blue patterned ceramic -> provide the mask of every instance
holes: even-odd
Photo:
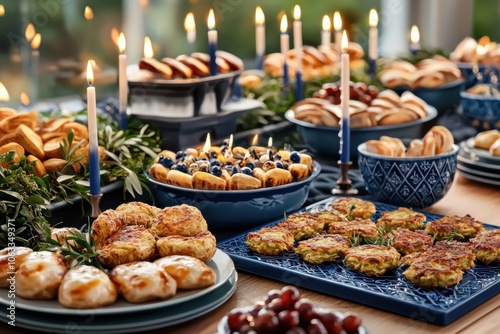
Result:
[[[413,94],[422,99],[427,103],[437,109],[438,113],[441,113],[446,110],[457,106],[460,102],[460,92],[465,89],[465,80],[459,79],[435,88],[416,88],[410,89],[407,87],[398,87],[393,90],[400,95],[405,91],[411,91]]]
[[[500,98],[493,96],[484,96],[465,92],[461,92],[461,111],[462,115],[470,124],[474,126],[480,131],[492,129],[500,129]]]
[[[428,116],[422,119],[412,122],[395,125],[357,128],[351,128],[351,134],[350,153],[351,159],[355,159],[358,155],[357,146],[369,140],[374,139],[378,139],[383,135],[399,138],[421,138],[425,133],[426,123],[430,122],[437,117],[437,113],[436,109],[432,107],[427,107]],[[303,121],[295,119],[293,110],[289,110],[284,114],[288,120],[296,125],[299,132],[310,150],[315,153],[323,156],[337,158],[339,157],[339,135],[340,127],[319,126]]]
[[[465,315],[479,305],[500,294],[500,263],[485,265],[478,263],[471,269],[464,272],[463,278],[455,287],[431,289],[417,287],[402,275],[404,268],[399,267],[380,276],[370,277],[357,271],[353,271],[340,261],[315,265],[307,263],[292,251],[278,256],[265,256],[253,252],[244,244],[248,231],[235,237],[218,243],[217,247],[231,257],[237,269],[316,291],[322,293],[405,316],[407,321],[421,320],[423,328],[428,324],[446,325]],[[306,207],[308,211],[319,211],[331,209],[332,197]],[[375,221],[379,218],[382,212],[396,210],[396,206],[375,202],[377,213],[370,218]],[[430,213],[423,212],[429,222],[443,216]],[[485,224],[485,228],[499,229],[499,227]],[[273,222],[265,226],[272,226],[277,222]]]
[[[368,192],[379,201],[395,205],[412,208],[426,208],[443,198],[451,186],[454,178],[457,164],[458,146],[454,144],[453,151],[434,156],[409,158],[405,157],[389,157],[367,152],[365,144],[361,144],[358,148],[359,153],[358,164]]]
[[[500,69],[493,65],[478,64],[475,69],[473,63],[463,62],[455,62],[455,63],[461,71],[464,78],[466,82],[465,85],[465,89],[469,88],[479,83],[490,83],[492,76],[496,76],[497,79],[500,75]]]
[[[256,226],[276,219],[301,208],[307,199],[311,182],[318,176],[322,167],[315,161],[313,174],[306,179],[281,186],[251,190],[238,190],[216,191],[181,188],[156,181],[146,174],[149,181],[149,185],[155,199],[155,206],[164,207],[185,204],[197,207],[202,213],[208,224],[210,229],[238,229]]]

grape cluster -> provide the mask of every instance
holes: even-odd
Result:
[[[351,334],[358,333],[361,325],[361,319],[357,316],[353,314],[347,314],[342,316],[330,310],[320,308],[316,308],[310,300],[306,298],[301,298],[299,290],[292,286],[286,286],[279,290],[275,289],[269,291],[265,300],[257,303],[252,307],[243,309],[239,308],[230,311],[227,315],[227,327],[232,334],[322,334]]]
[[[370,105],[372,100],[378,96],[379,90],[377,87],[372,85],[368,86],[365,83],[361,82],[354,83],[350,81],[350,99],[359,101],[364,103]],[[341,104],[341,91],[339,82],[334,82],[332,83],[327,83],[323,84],[322,88],[313,94],[313,97],[329,100],[332,104]]]

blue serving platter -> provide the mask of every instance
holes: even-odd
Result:
[[[450,288],[430,289],[415,286],[402,275],[403,270],[399,268],[378,277],[369,277],[359,272],[351,270],[340,262],[317,265],[308,264],[291,251],[280,256],[265,256],[253,252],[244,244],[248,231],[235,237],[218,243],[218,248],[227,253],[232,259],[237,269],[313,290],[405,316],[411,319],[419,320],[438,325],[447,325],[464,315],[500,292],[500,264],[496,263],[488,266],[477,263],[474,268],[465,272],[460,283]],[[305,211],[319,211],[331,208],[332,197],[306,207]],[[377,213],[371,217],[374,221],[379,218],[382,212],[396,210],[396,206],[375,202]],[[439,219],[441,215],[423,212],[426,216],[428,221]],[[485,224],[485,228],[500,228],[496,226]],[[272,226],[274,222],[263,226]]]

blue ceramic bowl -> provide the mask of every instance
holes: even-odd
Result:
[[[311,182],[318,176],[322,167],[315,161],[313,174],[306,179],[281,186],[251,190],[236,190],[218,191],[191,189],[178,187],[159,182],[153,179],[145,172],[157,207],[165,207],[183,204],[195,206],[201,211],[208,224],[210,229],[238,229],[254,227],[272,221],[301,208],[307,199]]]
[[[462,62],[455,62],[455,63],[461,71],[463,76],[465,80],[465,89],[469,88],[479,83],[491,83],[491,76],[494,75],[498,78],[500,75],[500,69],[493,65],[489,65],[479,64],[475,69],[472,63]]]
[[[412,122],[397,125],[355,128],[351,128],[351,134],[350,153],[351,159],[356,159],[358,155],[357,147],[368,140],[377,139],[384,135],[399,138],[421,138],[427,130],[424,126],[428,122],[432,120],[437,116],[436,108],[428,107],[428,117]],[[286,119],[297,125],[298,130],[310,151],[323,156],[334,158],[339,158],[339,135],[340,127],[317,126],[307,122],[295,119],[293,110],[288,110],[285,114]]]
[[[500,129],[500,98],[492,96],[484,96],[465,92],[461,92],[461,111],[462,115],[470,124],[474,126],[480,131],[494,129]]]
[[[418,97],[422,99],[428,104],[437,109],[438,113],[444,112],[445,110],[456,107],[460,102],[460,92],[465,89],[465,80],[461,79],[460,80],[456,80],[435,88],[418,88],[410,89],[407,87],[395,87],[393,90],[400,95],[405,91],[409,91]]]
[[[404,158],[384,156],[367,152],[364,143],[358,146],[359,153],[358,164],[367,189],[378,201],[409,208],[426,208],[443,198],[451,186],[455,175],[457,164],[458,146],[454,145],[451,152],[429,157]]]

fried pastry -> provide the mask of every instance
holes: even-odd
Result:
[[[481,232],[474,238],[470,240],[476,259],[482,262],[487,265],[494,262],[500,262],[500,229],[489,229]]]
[[[401,259],[401,263],[407,265],[411,265],[413,262],[428,259],[428,261],[432,261],[440,263],[443,265],[451,266],[456,265],[462,270],[468,270],[474,267],[475,256],[472,250],[472,244],[468,242],[450,241],[438,241],[430,248],[428,248],[421,252],[412,253],[405,256]]]
[[[262,182],[257,178],[252,176],[241,173],[236,173],[230,176],[230,180],[229,187],[232,190],[243,190],[258,189],[262,186]]]
[[[352,197],[341,197],[333,200],[332,204],[332,208],[340,212],[345,215],[347,219],[351,219],[358,218],[367,219],[371,217],[376,211],[375,205],[371,202],[362,200],[358,198]]]
[[[60,228],[51,228],[51,239],[58,241],[61,246],[65,245],[67,241],[67,243],[72,246],[79,246],[72,240],[67,240],[68,237],[72,236],[76,235],[75,234],[78,230],[77,228],[69,227],[62,227]]]
[[[204,288],[213,285],[216,279],[216,275],[213,269],[209,267],[206,263],[194,257],[182,255],[173,255],[160,258],[153,263],[163,268],[177,283],[177,288],[187,290]]]
[[[474,137],[474,147],[487,150],[491,147],[491,145],[499,139],[500,139],[500,131],[499,131],[495,129],[495,130],[484,131],[478,134]]]
[[[330,234],[339,234],[351,238],[358,236],[362,238],[369,238],[373,239],[378,237],[379,231],[376,224],[369,219],[356,218],[351,220],[340,222],[333,224],[329,224],[327,231]]]
[[[117,297],[117,292],[114,285],[106,273],[93,266],[82,265],[70,269],[65,275],[58,290],[58,300],[61,305],[69,308],[82,309],[97,308],[114,303]]]
[[[122,214],[122,218],[125,225],[142,225],[149,228],[156,219],[161,209],[151,205],[142,202],[138,202],[134,201],[134,202],[125,203],[118,206],[115,211]]]
[[[265,180],[265,187],[273,187],[290,183],[293,181],[292,174],[287,170],[279,168],[274,168],[265,172],[264,178]]]
[[[208,227],[207,223],[199,209],[193,206],[183,204],[178,206],[166,207],[160,211],[156,219],[152,224],[150,228],[151,232],[157,237],[161,237],[174,235],[187,236],[195,235],[207,231]]]
[[[137,303],[160,299],[167,299],[175,295],[177,291],[177,283],[163,268],[151,262],[139,261],[119,265],[111,270],[110,277],[118,290],[128,302]]]
[[[432,237],[422,230],[411,230],[406,228],[398,227],[396,230],[392,231],[392,246],[399,252],[404,255],[411,253],[419,252],[433,246],[433,241]]]
[[[92,224],[91,229],[91,233],[92,237],[96,242],[96,248],[100,247],[103,244],[114,234],[120,230],[124,225],[122,216],[119,212],[110,209],[103,212],[96,218]]]
[[[447,288],[459,283],[463,277],[463,272],[458,265],[451,262],[447,264],[440,261],[433,261],[437,258],[431,258],[419,259],[411,264],[402,274],[415,285],[426,288]]]
[[[23,298],[41,300],[50,300],[57,297],[58,289],[64,276],[68,270],[65,261],[59,255],[54,252],[44,251],[33,252],[28,255],[20,265],[15,275],[16,289],[16,294]]]
[[[335,262],[338,258],[342,257],[350,246],[350,244],[347,238],[343,236],[334,234],[322,234],[306,240],[300,241],[298,245],[295,249],[295,253],[299,255],[305,261],[314,264],[320,264],[326,262]]]
[[[156,243],[159,256],[184,255],[194,257],[202,261],[208,261],[213,257],[216,251],[216,240],[212,233],[207,231],[197,234],[188,236],[172,235],[159,238]]]
[[[15,246],[17,247],[10,247],[0,250],[0,287],[8,287],[10,284],[15,282],[13,274],[16,272],[20,265],[33,250],[27,247]]]
[[[416,212],[408,208],[401,207],[395,210],[383,212],[377,222],[380,227],[386,230],[392,230],[396,229],[400,227],[412,230],[422,229],[426,218],[424,214]]]
[[[320,221],[324,223],[325,229],[328,229],[329,225],[334,224],[341,222],[340,223],[347,221],[345,215],[336,210],[331,209],[333,210],[323,210],[319,212],[318,212],[317,216]]]
[[[324,222],[318,219],[318,215],[316,213],[306,212],[301,212],[289,215],[285,220],[277,224],[276,227],[285,229],[291,232],[294,237],[295,242],[296,241],[310,238],[322,232],[325,226]]]
[[[194,189],[209,190],[225,190],[226,186],[226,181],[223,179],[206,172],[200,171],[196,171],[192,176],[192,186]]]
[[[395,248],[381,245],[368,244],[347,249],[344,261],[351,269],[364,273],[369,276],[376,276],[383,275],[388,270],[395,269],[398,265],[400,257],[399,253]]]
[[[436,240],[442,240],[449,239],[451,235],[456,239],[462,236],[466,238],[473,238],[480,232],[484,230],[483,223],[473,218],[472,216],[468,215],[461,217],[457,215],[453,215],[451,216],[446,216],[436,220],[427,223],[425,227],[426,232],[434,236]]]
[[[249,247],[254,252],[265,255],[279,255],[285,252],[293,250],[294,244],[294,237],[292,233],[286,229],[274,227],[275,228],[265,227],[257,231],[251,232],[248,233],[246,238],[245,245]]]

